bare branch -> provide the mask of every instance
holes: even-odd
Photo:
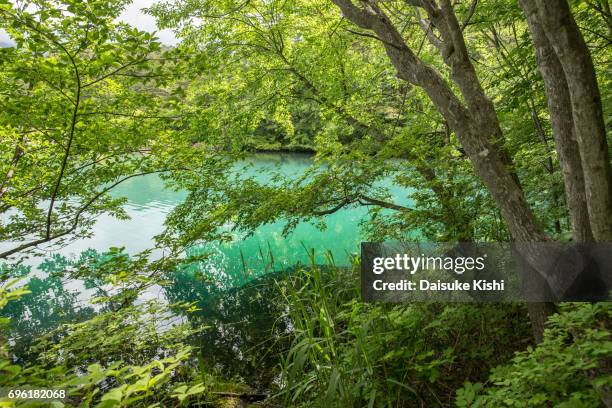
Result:
[[[389,209],[390,209],[402,212],[408,212],[412,211],[412,209],[393,203],[371,197],[361,194],[359,197],[358,202],[362,205],[374,205]]]
[[[398,48],[397,47],[397,46],[393,44],[387,42],[379,37],[376,36],[372,34],[360,32],[349,29],[345,29],[346,31],[356,35],[374,39],[383,43],[390,46]]]
[[[468,12],[468,14],[464,20],[461,25],[461,31],[464,31],[467,26],[469,25],[472,18],[476,10],[478,4],[478,0],[473,0],[473,1]]]
[[[430,21],[423,19],[418,9],[415,9],[418,24],[424,32],[430,43],[435,46],[439,50],[443,50],[443,44],[442,40],[435,35],[432,30],[434,24]]]

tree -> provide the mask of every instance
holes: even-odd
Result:
[[[393,76],[376,44],[356,42],[346,23],[338,20],[332,4],[322,1],[314,3],[284,3],[262,4],[258,2],[221,4],[212,2],[161,4],[153,9],[161,24],[170,27],[180,22],[185,25],[183,46],[193,55],[206,55],[193,60],[192,102],[200,107],[195,115],[199,124],[209,129],[200,142],[239,150],[250,145],[250,134],[259,130],[262,122],[274,122],[291,134],[295,125],[290,114],[296,102],[307,103],[321,120],[321,126],[310,143],[317,152],[318,162],[303,177],[291,179],[273,187],[251,180],[247,183],[234,180],[226,175],[214,180],[200,180],[190,197],[169,220],[171,229],[187,241],[198,239],[214,239],[218,226],[230,220],[239,228],[251,229],[263,222],[268,222],[281,216],[289,220],[289,228],[300,220],[326,215],[349,206],[364,205],[376,210],[391,210],[404,230],[420,229],[432,239],[469,241],[475,239],[474,211],[482,197],[459,150],[443,120],[436,115],[419,89],[403,85]],[[419,202],[411,210],[390,201],[384,189],[373,186],[389,174],[398,176],[398,181],[419,192],[412,197]],[[380,224],[377,233],[389,234],[392,230]],[[200,19],[206,24],[192,24]],[[176,233],[171,240],[177,242]]]
[[[318,107],[324,125],[313,141],[319,167],[307,172],[303,178],[287,180],[274,186],[263,186],[255,180],[224,180],[201,182],[208,188],[193,190],[190,199],[169,219],[170,230],[190,241],[203,237],[213,240],[214,234],[206,234],[229,220],[238,228],[251,230],[258,225],[282,217],[289,219],[289,228],[299,220],[312,219],[354,204],[394,210],[393,222],[386,214],[372,221],[375,230],[389,232],[395,226],[419,228],[437,239],[512,239],[518,242],[550,242],[553,253],[561,250],[552,239],[563,236],[564,211],[554,209],[562,204],[556,157],[564,172],[568,207],[575,233],[588,238],[590,226],[584,192],[580,195],[582,180],[576,169],[585,165],[572,150],[571,135],[559,136],[558,127],[568,128],[557,115],[552,119],[558,156],[551,152],[547,139],[547,113],[541,110],[543,96],[531,71],[517,70],[503,49],[504,34],[483,32],[497,24],[507,27],[520,52],[529,55],[529,40],[518,45],[518,36],[526,35],[527,28],[516,5],[501,0],[487,7],[474,2],[468,6],[447,1],[387,2],[338,0],[333,2],[343,13],[339,20],[330,3],[242,2],[219,3],[203,1],[162,4],[152,10],[168,28],[179,24],[191,51],[209,56],[205,64],[198,63],[208,83],[198,85],[208,121],[212,120],[219,139],[239,149],[243,139],[263,118],[274,118],[290,130],[291,119],[278,113],[287,112],[291,99],[311,99]],[[533,140],[515,137],[526,129],[519,114],[509,123],[507,110],[500,114],[499,105],[512,106],[508,99],[522,100],[494,82],[499,76],[487,63],[495,57],[482,42],[491,42],[502,55],[502,68],[510,70],[510,80],[520,77],[523,87],[512,92],[530,94],[528,103],[539,151],[543,152],[550,188],[542,189],[541,173],[512,156],[525,157]],[[389,202],[383,191],[372,188],[378,179],[391,174],[401,183],[413,179],[415,207],[402,209]],[[541,337],[544,321],[553,308],[551,304],[530,305],[536,336]],[[548,260],[535,252],[527,255],[537,271],[546,271]],[[507,227],[487,234],[499,211]],[[533,274],[544,285],[557,285],[556,277]],[[435,211],[420,211],[435,202]],[[390,75],[389,62],[400,81]],[[493,23],[488,23],[483,14],[489,13]]]
[[[105,0],[84,2],[68,0],[60,2],[39,0],[30,2],[0,2],[0,27],[6,30],[17,45],[0,50],[1,81],[0,124],[0,213],[5,215],[0,230],[0,240],[7,243],[0,252],[0,258],[23,254],[45,243],[61,244],[68,239],[85,236],[96,216],[104,212],[123,218],[122,201],[107,194],[118,184],[132,177],[155,172],[163,173],[185,169],[184,163],[196,163],[189,140],[173,132],[170,144],[171,126],[177,127],[181,118],[173,108],[176,89],[163,67],[171,63],[176,71],[180,67],[171,52],[164,51],[154,35],[114,22],[126,2],[118,0]]]
[[[600,94],[592,59],[589,50],[565,0],[558,1],[520,2],[528,21],[538,55],[538,63],[546,85],[552,119],[555,126],[555,135],[560,144],[558,148],[567,168],[565,178],[570,206],[573,214],[574,238],[580,242],[594,239],[599,242],[609,242],[612,238],[612,173]],[[583,204],[587,205],[588,213],[584,214]],[[586,226],[585,215],[591,227]]]
[[[504,150],[499,147],[503,137],[493,104],[485,94],[481,86],[469,57],[460,25],[449,1],[443,1],[440,7],[432,2],[426,1],[421,4],[431,19],[431,24],[439,29],[442,38],[438,45],[446,64],[450,66],[452,80],[458,87],[465,104],[459,98],[445,81],[441,74],[418,58],[407,45],[399,31],[379,5],[373,2],[363,2],[363,7],[359,7],[347,0],[337,0],[333,2],[342,10],[344,16],[361,28],[372,30],[382,43],[400,78],[424,89],[462,143],[478,174],[485,184],[500,208],[515,240],[526,242],[547,240],[527,203],[516,179],[507,165]]]
[[[361,28],[371,30],[383,44],[390,59],[401,78],[424,89],[460,140],[476,170],[501,210],[514,239],[519,242],[549,241],[539,226],[524,198],[522,190],[506,164],[502,133],[493,104],[485,94],[476,73],[467,50],[463,31],[467,23],[460,24],[450,1],[442,0],[438,3],[428,0],[411,2],[416,8],[424,10],[429,19],[428,29],[434,26],[440,37],[433,35],[432,41],[437,47],[451,71],[451,80],[459,89],[462,101],[449,86],[438,72],[418,58],[408,46],[394,23],[377,2],[363,1],[360,7],[349,0],[333,0],[345,17]],[[574,105],[574,122],[579,121],[583,125],[576,124],[584,174],[591,225],[596,238],[606,240],[608,236],[610,207],[609,194],[609,164],[607,147],[601,119],[601,113],[594,71],[583,41],[574,25],[570,24],[567,32],[563,33],[566,37],[565,50],[570,47],[576,51],[571,58],[569,52],[563,52],[565,74],[572,77],[568,84]],[[571,16],[566,3],[561,8],[544,9],[543,2],[539,4],[539,16],[549,20],[545,27],[551,33],[561,34],[559,22]],[[552,309],[550,305],[534,304],[529,307],[536,335],[540,339],[544,320]],[[588,140],[586,134],[580,135],[583,131],[595,134],[595,142]],[[562,45],[553,45],[558,55]],[[530,262],[537,264],[535,257],[530,257]],[[592,96],[585,102],[587,92]]]
[[[567,201],[570,212],[573,237],[577,242],[587,242],[593,240],[593,236],[588,213],[584,177],[580,155],[576,154],[579,150],[572,113],[571,100],[566,78],[559,60],[539,20],[536,3],[521,0],[520,4],[525,14],[536,48],[538,64],[544,80],[556,149],[560,157],[563,173]]]

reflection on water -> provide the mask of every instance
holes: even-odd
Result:
[[[235,347],[227,344],[243,344],[246,336],[239,330],[248,331],[248,338],[254,341],[264,339],[272,324],[275,330],[285,330],[275,319],[278,311],[270,311],[279,305],[269,304],[268,293],[275,286],[251,280],[268,272],[288,269],[297,263],[310,264],[312,250],[317,254],[316,263],[327,263],[326,252],[338,266],[347,263],[349,254],[358,252],[361,239],[359,223],[367,216],[367,208],[361,207],[344,209],[326,217],[327,229],[321,230],[309,223],[298,224],[294,231],[285,238],[282,234],[285,223],[281,221],[261,226],[249,237],[236,233],[234,241],[229,243],[212,243],[190,250],[197,253],[210,253],[209,257],[196,265],[187,265],[176,270],[169,278],[171,284],[163,289],[156,287],[143,294],[143,299],[161,296],[170,302],[198,302],[201,312],[189,315],[190,319],[205,319],[221,329],[202,336],[203,344],[216,344],[217,348],[203,347],[214,361],[219,355],[236,365]],[[153,247],[154,237],[162,231],[164,221],[169,212],[187,196],[186,192],[167,189],[156,174],[128,180],[113,191],[114,196],[127,198],[126,210],[130,220],[120,220],[106,215],[99,218],[93,229],[91,238],[82,239],[51,253],[54,262],[48,260],[41,265],[43,258],[29,259],[26,263],[39,269],[24,267],[21,276],[29,276],[32,293],[1,312],[12,319],[12,338],[16,341],[18,354],[26,352],[32,339],[64,322],[74,323],[91,317],[97,310],[88,303],[94,292],[78,280],[65,282],[55,273],[64,270],[68,260],[60,255],[77,260],[80,254],[89,249],[104,253],[112,247],[125,247],[126,252],[133,254]],[[263,182],[269,182],[274,171],[286,176],[300,175],[312,162],[306,155],[277,155],[256,155],[237,170],[243,177],[254,177]],[[395,187],[390,180],[380,183],[389,189],[396,203],[408,205],[407,190]],[[240,317],[246,325],[243,329],[231,325],[233,332],[221,324],[226,320]],[[194,268],[216,280],[203,280],[194,274]],[[251,293],[243,303],[245,293]]]
[[[282,234],[285,223],[281,221],[261,226],[250,236],[246,237],[236,233],[234,241],[229,243],[212,243],[192,251],[211,253],[210,258],[199,267],[223,280],[244,281],[265,271],[282,269],[295,263],[310,263],[309,252],[313,250],[318,254],[317,262],[322,262],[327,251],[337,264],[346,264],[349,254],[358,252],[361,239],[359,224],[367,215],[367,208],[346,208],[326,217],[327,229],[321,230],[309,223],[301,223],[286,238]],[[100,216],[94,227],[91,238],[82,239],[54,252],[75,258],[82,252],[91,248],[103,253],[111,247],[125,247],[126,251],[133,254],[152,247],[154,236],[162,232],[164,220],[173,207],[185,199],[187,192],[165,188],[163,181],[156,175],[148,175],[127,180],[113,190],[113,197],[127,197],[128,202],[125,208],[130,220],[122,220],[106,215]],[[301,174],[312,162],[311,156],[298,154],[259,154],[238,166],[237,171],[242,177],[254,177],[261,182],[269,182],[275,172],[289,177]],[[395,203],[408,204],[407,190],[395,187],[389,181],[381,184],[389,187]]]

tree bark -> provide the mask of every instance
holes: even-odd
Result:
[[[530,320],[532,326],[532,330],[536,343],[540,343],[543,339],[543,335],[545,327],[546,322],[549,316],[556,312],[556,308],[554,303],[548,302],[532,302],[528,304],[528,312]]]
[[[578,242],[587,242],[595,240],[606,241],[610,239],[611,205],[609,158],[599,92],[591,57],[565,0],[546,1],[518,0],[526,17],[536,50],[537,63],[544,81],[555,141],[563,172],[574,240]],[[612,407],[612,393],[609,388],[593,385],[605,406]],[[603,366],[588,371],[587,376],[591,380],[611,371],[607,361]],[[529,304],[530,318],[547,312],[540,304]],[[539,331],[534,327],[537,342],[543,340],[537,336]]]
[[[439,47],[445,61],[451,68],[451,77],[460,89],[465,105],[436,70],[419,59],[407,45],[402,36],[376,2],[371,0],[360,0],[361,7],[357,6],[350,0],[331,0],[339,7],[346,18],[361,28],[373,31],[382,43],[389,58],[396,70],[398,77],[423,89],[457,136],[473,165],[476,173],[482,180],[498,206],[514,240],[518,242],[535,242],[550,241],[539,225],[525,198],[517,178],[508,166],[508,156],[502,145],[503,137],[494,106],[484,93],[468,55],[463,35],[449,0],[443,0],[441,9],[432,0],[420,0],[418,5],[424,8],[441,33],[443,40]],[[536,339],[542,339],[544,325],[554,306],[548,303],[530,305],[530,316]],[[525,255],[537,271],[546,269],[536,267],[541,262],[545,262],[538,253],[529,253]]]
[[[520,5],[526,17],[535,47],[538,66],[542,76],[545,88],[556,150],[557,150],[564,180],[566,197],[571,221],[573,238],[577,242],[589,242],[593,240],[588,211],[583,170],[573,122],[571,99],[566,78],[561,64],[551,44],[542,27],[535,3],[531,0],[519,0]]]
[[[452,66],[453,80],[458,84],[467,103],[467,108],[454,93],[438,72],[418,58],[406,44],[401,35],[381,9],[372,1],[363,1],[364,8],[358,7],[349,0],[332,0],[342,11],[345,17],[362,28],[372,30],[382,42],[388,55],[400,78],[424,89],[427,94],[457,136],[473,164],[477,174],[483,181],[499,207],[514,239],[520,242],[536,242],[549,240],[538,224],[515,178],[507,167],[495,143],[501,135],[497,118],[491,102],[484,94],[469,62],[462,57],[453,58],[450,54],[455,52],[464,53],[465,47],[458,24],[452,24],[453,44],[445,44],[449,55],[444,56]],[[428,2],[434,14],[443,11]],[[450,3],[446,0],[446,7],[450,7]]]
[[[566,0],[535,0],[542,27],[562,66],[567,82],[572,105],[572,116],[581,158],[584,176],[586,197],[591,229],[595,240],[599,242],[612,242],[612,172],[607,141],[600,93],[590,52],[571,13]]]

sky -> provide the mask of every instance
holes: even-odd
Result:
[[[159,31],[155,23],[155,18],[149,15],[144,14],[140,9],[148,7],[158,2],[158,0],[134,0],[123,12],[120,16],[119,19],[141,30],[150,32],[157,31],[157,35],[162,43],[166,45],[175,45],[178,41],[170,29],[169,29]]]
[[[144,14],[141,9],[148,7],[158,2],[160,0],[135,0],[129,5],[128,5],[119,18],[119,20],[123,21],[141,30],[150,32],[157,31],[157,35],[163,45],[175,45],[178,41],[171,30],[163,30],[159,31],[157,28],[154,17]],[[5,31],[0,29],[0,47],[3,46],[11,45],[12,42]]]
[[[12,42],[7,34],[4,30],[0,29],[0,47],[7,46],[11,44],[12,44]]]

